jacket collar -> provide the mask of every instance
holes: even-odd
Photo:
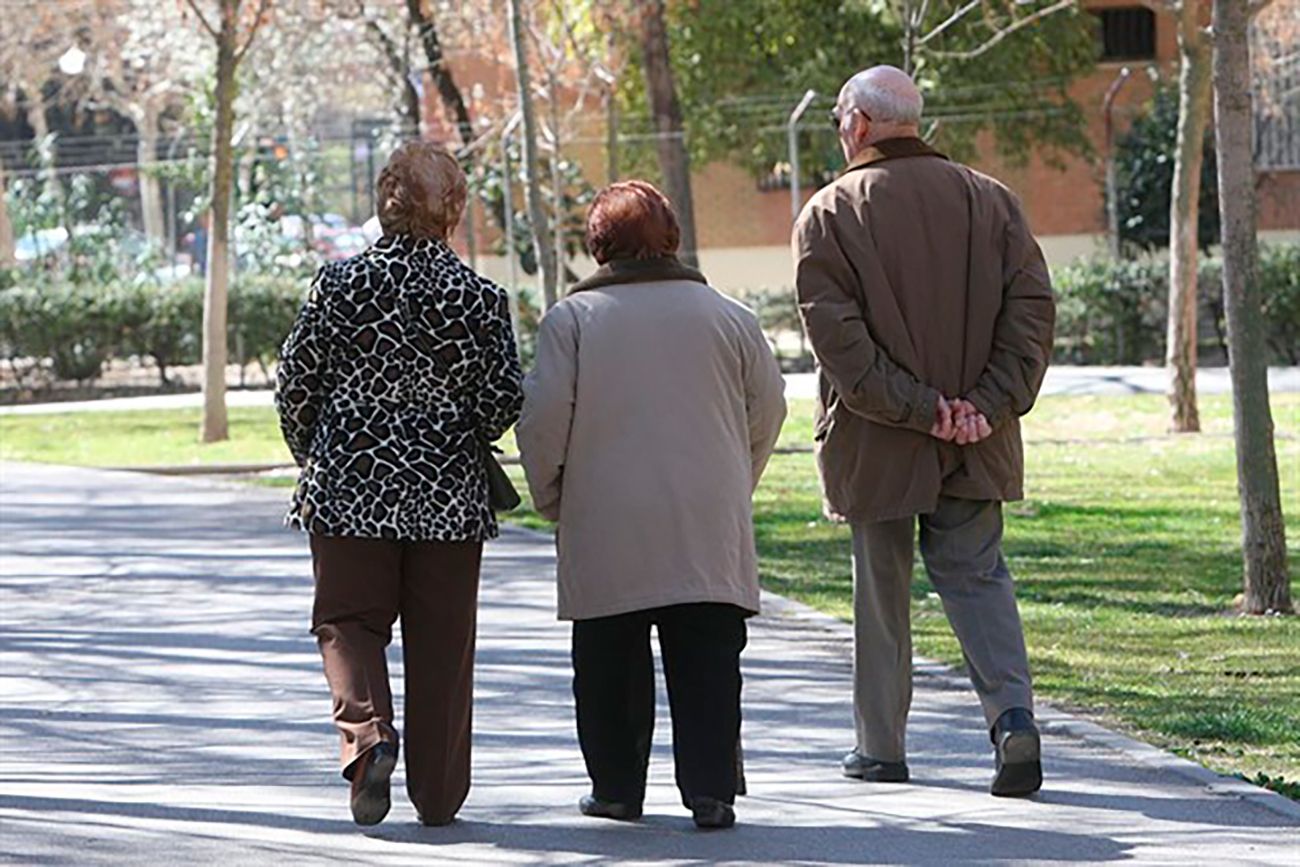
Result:
[[[384,234],[372,244],[371,249],[381,253],[398,252],[405,254],[427,251],[439,255],[445,252],[450,252],[448,245],[442,239],[417,237],[408,233]]]
[[[921,139],[913,137],[902,137],[879,141],[860,152],[848,165],[840,175],[846,174],[852,171],[892,159],[922,156],[931,156],[947,160],[947,156],[934,149]]]
[[[678,280],[697,282],[707,285],[707,280],[701,272],[685,265],[674,255],[643,259],[616,259],[601,265],[593,274],[573,285],[569,290],[569,294],[611,285]]]

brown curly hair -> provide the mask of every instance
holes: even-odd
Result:
[[[676,215],[668,198],[651,184],[638,180],[613,183],[599,192],[591,204],[587,220],[586,244],[588,251],[599,265],[615,259],[641,259],[662,257],[676,253],[680,242],[680,230]]]
[[[376,182],[378,219],[385,235],[408,234],[414,237],[445,240],[460,222],[467,198],[467,183],[465,175],[455,157],[441,145],[424,141],[413,141],[402,144],[393,152]]]

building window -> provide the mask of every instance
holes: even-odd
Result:
[[[1094,13],[1100,18],[1102,47],[1101,61],[1150,60],[1156,58],[1156,16],[1150,9],[1142,7],[1122,7],[1098,10]]]

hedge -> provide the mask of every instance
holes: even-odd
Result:
[[[43,377],[84,383],[96,379],[108,359],[134,356],[152,360],[164,385],[169,367],[197,362],[200,358],[203,285],[195,279],[164,286],[126,283],[103,285],[18,285],[0,289],[0,357],[8,360],[20,384]],[[1164,354],[1168,264],[1163,256],[1135,260],[1085,259],[1055,270],[1053,278],[1058,300],[1056,361],[1077,364],[1139,364],[1162,361]],[[242,365],[271,363],[296,316],[307,289],[307,279],[269,276],[240,276],[231,284],[228,339],[232,359]],[[1258,274],[1271,364],[1300,364],[1300,244],[1281,244],[1261,247]],[[1218,259],[1202,258],[1199,284],[1202,352],[1204,360],[1227,360]],[[792,291],[783,289],[749,293],[744,299],[756,308],[769,334],[800,329]],[[538,311],[526,304],[520,349],[529,354]],[[798,370],[798,358],[788,365]]]
[[[1053,271],[1053,282],[1057,296],[1056,361],[1077,364],[1127,364],[1164,363],[1168,285],[1168,260],[1165,255],[1134,260],[1116,261],[1103,257],[1081,260]],[[1261,245],[1257,271],[1263,316],[1270,364],[1300,364],[1300,244]],[[1204,359],[1226,362],[1227,354],[1220,259],[1202,256],[1198,271],[1198,330]]]
[[[8,360],[20,384],[42,377],[84,383],[94,380],[109,359],[136,356],[153,360],[165,385],[168,367],[196,363],[200,358],[204,284],[194,279],[163,286],[144,284],[74,285],[22,285],[0,290],[0,356]],[[307,280],[243,276],[232,283],[229,301],[228,341],[232,360],[244,365],[255,362],[264,365],[273,360],[305,297]]]

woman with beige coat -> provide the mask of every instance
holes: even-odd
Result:
[[[650,184],[635,181],[612,185],[596,197],[588,218],[587,245],[600,268],[547,314],[540,327],[536,367],[525,383],[525,405],[517,436],[536,509],[557,523],[559,617],[573,622],[574,685],[579,739],[594,788],[579,806],[586,815],[632,820],[641,816],[654,716],[654,679],[649,632],[657,626],[670,700],[678,788],[698,827],[733,825],[741,681],[738,658],[746,642],[745,619],[760,607],[750,498],[773,449],[785,414],[782,376],[753,312],[709,287],[700,272],[682,265],[675,256],[680,235],[670,202]]]

